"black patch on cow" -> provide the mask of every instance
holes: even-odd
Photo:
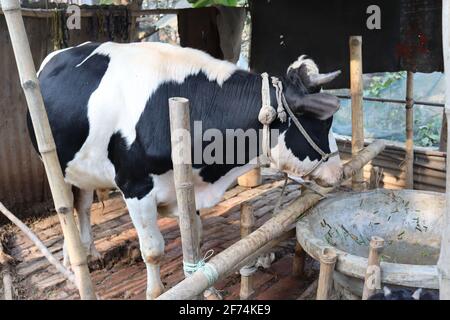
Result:
[[[332,118],[322,121],[305,115],[297,117],[300,122],[312,139],[323,152],[330,153],[329,138],[329,132],[332,125]],[[299,160],[303,161],[308,156],[310,160],[320,160],[321,156],[308,142],[304,136],[300,132],[296,126],[292,123],[285,134],[285,142],[286,146]]]
[[[201,73],[194,75],[188,76],[182,84],[174,82],[162,83],[150,98],[136,126],[137,141],[132,144],[130,150],[134,148],[134,143],[141,143],[148,163],[151,167],[151,174],[163,174],[172,168],[170,154],[171,148],[168,98],[173,97],[184,97],[190,100],[190,111],[191,129],[194,130],[194,121],[201,121],[203,133],[209,129],[217,129],[225,136],[226,129],[242,128],[244,131],[250,128],[257,129],[263,128],[257,118],[261,103],[261,85],[260,76],[242,71],[237,71],[220,87],[216,81],[209,81],[205,74]],[[202,163],[194,163],[193,168],[201,169],[200,174],[204,181],[212,183],[219,179],[235,167],[243,165],[249,161],[249,154],[245,154],[245,163],[223,164],[206,164],[202,156]],[[206,140],[202,145],[202,150],[212,142]],[[237,161],[237,152],[233,152]],[[224,146],[223,155],[227,154]],[[139,137],[146,137],[140,140]],[[195,137],[196,140],[202,137]]]
[[[116,133],[111,137],[108,149],[108,157],[114,165],[116,172],[115,182],[126,198],[136,198],[141,199],[149,193],[153,187],[153,180],[150,175],[152,166],[151,157],[146,156],[141,142],[141,138],[138,134],[135,141],[130,148],[128,148],[125,140],[120,133]]]
[[[92,93],[96,90],[108,67],[110,58],[102,55],[93,55],[80,66],[75,67],[92,53],[100,44],[90,43],[66,50],[54,56],[46,65],[40,74],[39,78],[42,94],[55,141],[62,170],[64,173],[68,162],[72,160],[87,138],[89,131],[89,124],[87,116],[87,104]],[[27,121],[32,142],[37,151],[37,145],[29,114],[27,114]]]

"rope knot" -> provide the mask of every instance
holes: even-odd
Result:
[[[201,271],[207,279],[210,286],[220,277],[214,265],[206,262],[214,254],[214,250],[210,249],[205,254],[203,258],[196,263],[190,263],[183,260],[183,269],[186,276],[190,276],[196,272]]]
[[[277,113],[273,107],[269,105],[270,106],[263,106],[260,110],[258,117],[258,120],[264,125],[269,125],[276,119],[277,115]]]

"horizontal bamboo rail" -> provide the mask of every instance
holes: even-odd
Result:
[[[66,12],[66,9],[40,9],[22,8],[22,16],[25,17],[48,18],[52,17],[55,12]],[[82,17],[92,17],[97,16],[98,13],[108,16],[109,15],[113,15],[116,13],[124,13],[125,11],[118,8],[117,9],[108,7],[103,9],[99,8],[95,8],[87,9],[81,8],[80,13]],[[133,17],[137,17],[145,15],[173,14],[177,14],[181,9],[143,9],[141,10],[128,10],[128,13]],[[0,8],[0,15],[4,14]],[[72,13],[67,13],[65,14],[69,15]]]
[[[280,237],[293,227],[293,224],[309,209],[318,203],[322,198],[322,196],[310,190],[305,190],[300,197],[293,202],[289,207],[285,208],[255,231],[249,235],[210,259],[206,268],[202,268],[157,298],[161,300],[180,300],[189,299],[199,294],[218,280],[242,265],[242,262],[255,254],[259,250],[270,242]],[[376,141],[364,149],[351,161],[344,165],[343,172],[343,176],[340,182],[334,186],[329,188],[321,188],[321,193],[326,194],[334,190],[345,180],[351,178],[354,173],[359,170],[383,150],[385,145],[383,141]]]
[[[397,99],[382,98],[370,97],[363,97],[363,100],[366,101],[380,102],[387,103],[392,103],[399,104],[403,105],[407,103],[407,100]],[[431,102],[415,100],[411,100],[411,102],[415,105],[419,105],[435,107],[444,107],[444,104],[442,103]],[[337,97],[343,99],[351,99],[351,95],[339,95],[338,93]]]

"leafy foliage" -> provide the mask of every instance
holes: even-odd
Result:
[[[233,6],[233,7],[238,6],[244,6],[247,2],[247,0],[186,0],[190,3],[191,3],[193,8],[207,7],[208,6],[214,5]]]
[[[236,6],[237,4],[237,0],[188,0],[189,3],[191,3],[193,8],[208,7],[206,6],[217,5],[232,6]]]
[[[425,115],[422,115],[424,109],[416,106],[414,115],[415,119],[414,124],[414,144],[425,147],[438,146],[440,139],[440,133],[442,121],[442,117],[433,117],[426,119],[429,121],[424,121]]]
[[[372,78],[368,88],[365,93],[366,95],[375,97],[379,97],[381,92],[386,89],[390,87],[392,84],[406,76],[406,72],[396,72],[392,73],[386,73],[382,76],[375,76]]]

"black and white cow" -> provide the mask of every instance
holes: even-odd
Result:
[[[231,63],[215,59],[201,51],[159,43],[143,43],[121,44],[108,42],[103,44],[89,43],[51,53],[43,62],[38,75],[65,180],[77,189],[74,205],[79,218],[82,241],[89,255],[97,255],[92,239],[89,213],[94,190],[98,188],[118,188],[122,193],[139,237],[142,256],[146,264],[148,277],[147,298],[155,298],[163,292],[159,265],[164,253],[164,241],[157,225],[157,214],[176,214],[176,202],[172,170],[168,98],[177,96],[189,98],[191,108],[191,121],[202,121],[202,130],[214,128],[223,132],[227,129],[262,129],[258,116],[261,106],[261,75],[241,70]],[[331,129],[333,113],[338,109],[338,104],[330,108],[305,105],[304,96],[321,91],[321,82],[332,80],[333,76],[322,77],[313,61],[302,56],[289,67],[286,76],[282,79],[286,100],[310,136],[323,151],[329,153],[337,149]],[[271,166],[300,177],[312,169],[321,158],[289,120],[284,123],[277,119],[270,126],[281,133],[271,150],[276,157]],[[237,177],[256,166],[246,158],[247,164],[193,163],[197,209],[214,206]],[[340,159],[337,154],[316,167],[307,178],[316,179],[328,184],[334,184],[342,174]],[[276,105],[275,89],[270,87],[271,104]],[[209,144],[203,141],[203,148]]]

